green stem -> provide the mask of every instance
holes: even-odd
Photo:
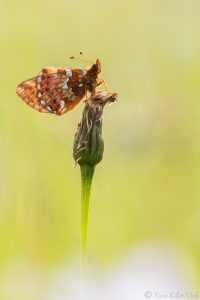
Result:
[[[95,165],[82,164],[84,165],[80,165],[81,171],[82,186],[81,197],[81,279],[82,293],[86,293],[87,272],[87,241],[88,221],[89,205],[91,186],[94,172],[95,168]]]

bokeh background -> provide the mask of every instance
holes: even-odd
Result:
[[[200,299],[200,103],[200,2],[196,0],[123,0],[47,1],[29,0],[25,1],[0,0],[0,67],[1,99],[0,116],[0,300],[48,300],[79,299],[79,236],[80,214],[80,178],[79,167],[73,168],[72,147],[74,134],[84,106],[80,103],[77,108],[62,117],[40,114],[24,104],[14,91],[19,82],[36,75],[43,66],[84,67],[88,64],[68,60],[70,55],[77,55],[81,50],[94,61],[98,57],[103,63],[103,75],[112,90],[119,93],[119,101],[106,108],[104,115],[103,133],[105,144],[104,159],[96,169],[92,190],[89,226],[89,242],[88,273],[89,299],[113,300],[157,298],[164,295],[176,297],[182,293],[185,298]]]

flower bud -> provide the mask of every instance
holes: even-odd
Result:
[[[100,92],[95,92],[91,94],[90,98],[85,101],[86,104],[83,113],[82,119],[78,126],[78,128],[74,138],[73,155],[75,162],[81,165],[85,164],[94,166],[102,160],[104,148],[104,143],[102,137],[102,122],[103,108],[106,103],[114,102],[117,97],[117,93],[110,93],[99,91]]]

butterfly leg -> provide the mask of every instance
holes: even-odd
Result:
[[[98,86],[102,84],[104,84],[104,86],[107,92],[110,93],[111,93],[111,91],[107,83],[104,79],[101,79],[99,83],[96,85]]]

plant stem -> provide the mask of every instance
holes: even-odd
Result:
[[[115,101],[117,97],[117,93],[108,93],[100,91],[98,92],[91,93],[90,97],[85,102],[85,107],[83,112],[81,121],[78,126],[74,139],[73,152],[73,156],[76,164],[80,164],[82,182],[81,201],[81,238],[80,265],[81,269],[80,276],[80,299],[85,300],[87,299],[87,242],[88,220],[89,206],[91,186],[95,167],[101,161],[103,157],[104,147],[104,143],[102,137],[102,121],[103,109],[106,103],[110,103]]]
[[[86,298],[87,274],[87,240],[88,222],[88,218],[90,198],[90,194],[92,181],[95,168],[95,165],[83,164],[84,165],[80,165],[81,171],[82,186],[81,195],[81,262],[80,260],[81,266],[81,299],[85,299]]]

